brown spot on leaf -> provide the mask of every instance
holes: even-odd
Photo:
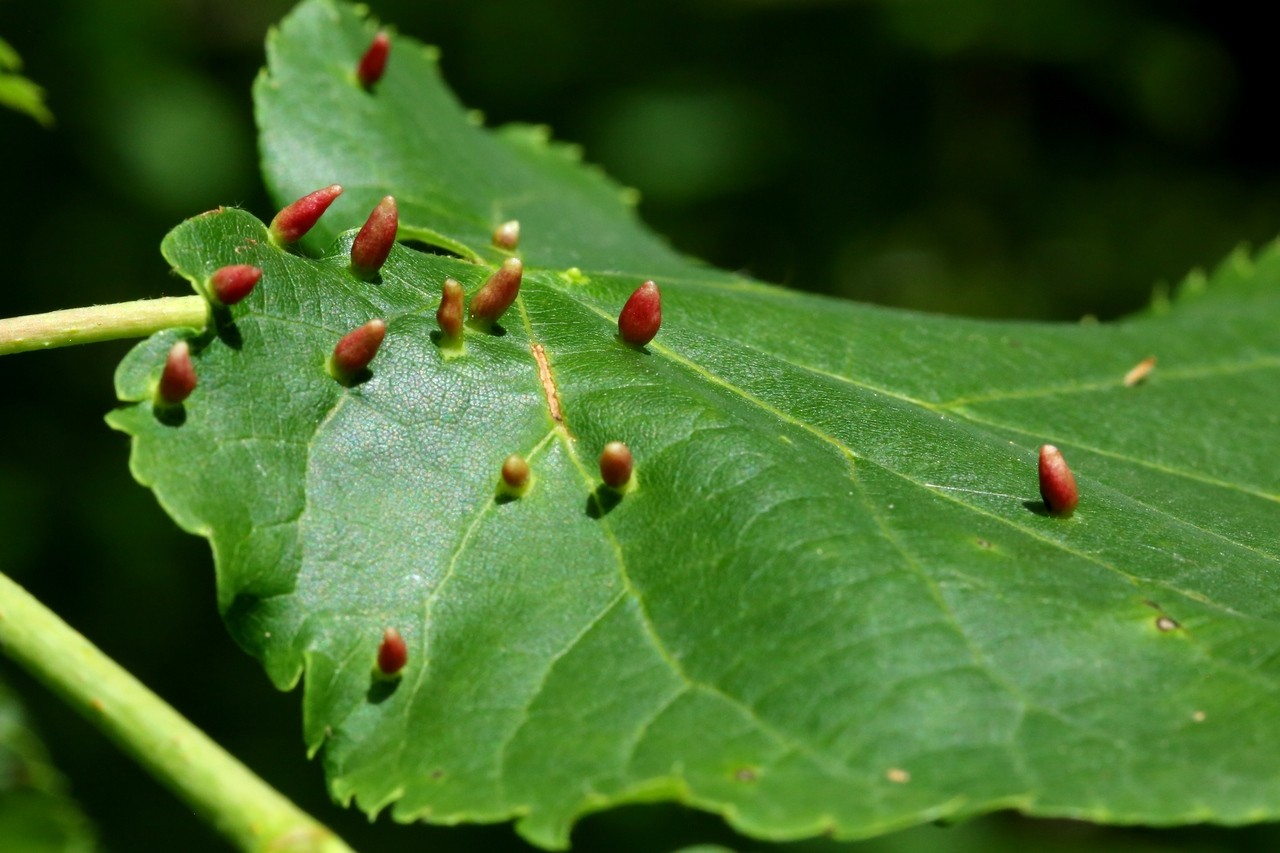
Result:
[[[562,424],[563,418],[557,388],[545,351],[542,345],[538,343],[531,344],[531,350],[537,364],[540,383],[544,392],[550,414],[554,421]]]
[[[1123,383],[1126,387],[1132,387],[1143,381],[1156,367],[1157,359],[1153,356],[1144,359],[1128,371],[1124,376]]]

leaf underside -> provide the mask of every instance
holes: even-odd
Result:
[[[762,837],[867,836],[923,821],[1012,807],[1034,814],[1155,824],[1280,818],[1277,497],[1280,250],[1231,257],[1211,278],[1188,279],[1170,311],[1103,327],[981,322],[878,309],[770,288],[678,257],[640,227],[620,188],[528,130],[484,131],[446,92],[430,50],[395,34],[386,78],[369,92],[354,82],[354,64],[378,27],[349,6],[308,0],[268,39],[269,67],[255,86],[267,181],[282,202],[335,181],[348,189],[320,224],[336,241],[318,258],[275,249],[260,221],[242,210],[218,210],[181,224],[163,243],[165,257],[194,284],[230,262],[260,265],[262,285],[205,333],[171,329],[138,346],[119,368],[113,425],[133,435],[132,469],[183,527],[212,541],[221,606],[231,631],[284,689],[304,675],[305,742],[322,753],[333,795],[372,811],[443,823],[512,819],[532,842],[563,847],[575,817],[623,802],[669,798],[721,813],[738,829]],[[520,298],[494,331],[467,328],[462,354],[441,346],[433,319],[444,277],[455,276],[472,295],[504,255],[488,243],[494,225],[519,218],[526,275]],[[359,282],[346,266],[352,230],[385,193],[399,201],[402,236],[449,249],[461,258],[396,246],[378,282]],[[344,386],[324,366],[340,335],[377,315],[389,320],[388,336],[365,381]],[[663,288],[664,327],[644,350],[621,344],[614,323],[627,294],[650,276]],[[1060,446],[1083,495],[1073,518],[1046,516],[1036,489],[1036,448]],[[169,346],[190,335],[201,384],[180,410],[156,411],[149,400]],[[605,442],[626,440],[637,460],[634,487],[619,497],[601,489],[595,460]],[[389,625],[409,640],[409,665],[397,682],[372,677],[378,642]],[[498,496],[498,469],[511,452],[529,458],[533,484],[518,500]],[[1124,386],[1124,372],[1151,354],[1159,366],[1142,384]]]

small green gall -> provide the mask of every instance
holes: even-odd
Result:
[[[528,483],[530,475],[530,467],[527,461],[521,456],[517,454],[511,454],[504,460],[501,471],[503,483],[512,490],[518,492],[524,488]]]

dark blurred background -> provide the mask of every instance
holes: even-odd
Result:
[[[924,310],[992,317],[1109,318],[1139,309],[1196,265],[1213,265],[1241,241],[1257,245],[1280,233],[1280,156],[1268,123],[1277,70],[1269,32],[1231,5],[1161,0],[661,0],[630,4],[577,0],[511,2],[374,0],[374,12],[407,33],[442,46],[445,75],[466,104],[485,110],[490,124],[514,120],[545,123],[643,195],[641,214],[681,250],[786,286]],[[1,233],[0,316],[186,292],[157,253],[160,239],[178,220],[221,204],[241,204],[266,219],[273,211],[258,178],[249,87],[262,61],[262,35],[290,6],[276,0],[48,0],[40,4],[0,2],[0,33],[26,60],[26,74],[45,87],[58,124],[48,131],[26,116],[0,110]],[[211,561],[203,541],[180,534],[126,470],[128,443],[100,420],[113,403],[111,374],[127,343],[0,358],[0,380],[7,394],[0,436],[0,566],[282,790],[365,850],[521,850],[508,827],[441,829],[374,824],[328,804],[319,770],[303,756],[298,694],[276,694],[254,662],[233,647],[215,613]],[[117,851],[224,850],[223,842],[105,740],[2,659],[0,676],[19,691],[107,849]],[[928,827],[846,850],[1276,850],[1275,829],[1118,830],[999,816],[948,829]],[[626,809],[586,820],[574,840],[578,850],[662,851],[703,840],[752,851],[768,846],[733,838],[716,819],[666,807]]]

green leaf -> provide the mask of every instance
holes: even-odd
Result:
[[[52,126],[54,119],[44,102],[44,92],[42,88],[29,80],[13,72],[21,70],[21,59],[15,50],[4,40],[0,38],[0,105],[27,114],[46,127]]]
[[[134,436],[132,469],[183,527],[212,541],[220,604],[232,632],[283,688],[304,676],[305,742],[322,753],[334,795],[368,810],[442,823],[513,819],[533,842],[561,847],[576,816],[623,802],[671,799],[723,814],[737,829],[766,838],[869,836],[916,823],[1003,808],[1121,823],[1246,822],[1280,817],[1277,512],[1280,249],[1233,256],[1211,278],[1191,277],[1168,310],[1108,326],[980,322],[886,310],[782,291],[679,259],[643,232],[613,186],[525,132],[483,133],[444,90],[429,50],[396,35],[386,78],[370,93],[355,84],[352,68],[377,27],[349,7],[310,0],[269,39],[270,67],[256,87],[268,180],[283,201],[337,180],[349,189],[322,222],[339,240],[319,259],[279,251],[250,213],[223,209],[183,223],[163,243],[164,256],[197,287],[220,265],[251,262],[265,270],[260,288],[193,340],[200,385],[180,410],[156,411],[150,394],[177,329],[140,344],[119,368],[113,425]],[[486,245],[493,224],[519,217],[527,271],[520,299],[493,333],[469,327],[461,356],[433,338],[441,281],[452,275],[473,295],[502,255]],[[454,250],[462,259],[395,246],[378,282],[359,282],[346,267],[353,230],[386,193],[400,200],[403,233]],[[378,315],[389,320],[388,336],[366,380],[346,387],[327,375],[325,361],[340,335]],[[1063,449],[1081,487],[1081,506],[1071,519],[1046,516],[1037,498],[1036,447],[1049,441]],[[664,290],[663,330],[641,351],[617,341],[615,319],[629,292],[652,275]],[[601,489],[595,458],[615,438],[631,444],[637,481],[622,497]],[[403,678],[388,683],[371,673],[385,627],[403,632],[411,652]],[[509,501],[496,488],[503,458],[523,453],[535,472],[529,493]],[[1150,354],[1160,365],[1142,384],[1125,386],[1125,371]]]
[[[312,249],[323,249],[347,224],[363,222],[388,186],[394,186],[401,217],[401,239],[421,241],[473,259],[500,260],[504,253],[490,246],[491,232],[502,222],[518,218],[523,228],[519,253],[527,264],[562,269],[577,267],[647,275],[679,275],[704,268],[676,255],[640,223],[633,209],[638,194],[614,184],[596,168],[582,166],[579,148],[549,142],[546,127],[510,126],[492,134],[480,127],[478,114],[466,112],[440,80],[437,50],[406,38],[395,38],[386,76],[368,93],[355,82],[355,64],[379,28],[359,19],[349,9],[310,3],[302,5],[267,42],[269,66],[254,85],[265,179],[274,196],[284,204],[327,184],[340,183],[346,190],[308,239]]]
[[[8,853],[88,853],[96,848],[87,819],[66,795],[63,779],[50,763],[44,747],[27,722],[22,708],[10,690],[0,680],[0,848]]]

